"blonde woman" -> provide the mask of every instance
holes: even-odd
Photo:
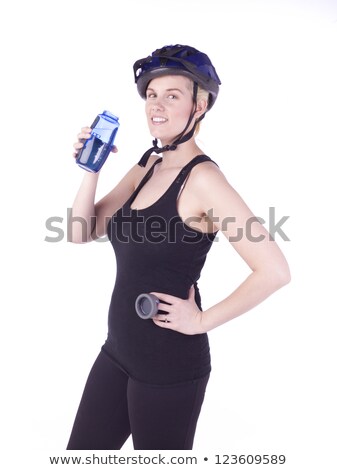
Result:
[[[73,205],[73,216],[87,220],[87,231],[83,234],[83,226],[74,220],[72,230],[74,244],[87,242],[107,234],[116,253],[117,273],[109,310],[107,338],[90,372],[68,444],[68,449],[120,449],[131,433],[135,449],[192,449],[195,432],[211,369],[211,362],[207,332],[220,326],[251,309],[289,281],[290,277],[288,265],[281,251],[238,194],[229,184],[217,164],[204,154],[195,141],[195,132],[201,120],[212,107],[218,95],[220,80],[208,56],[192,47],[180,45],[162,47],[134,64],[135,79],[139,93],[145,100],[145,111],[150,133],[154,138],[153,145],[104,199],[95,203],[98,174],[86,173]],[[222,232],[251,269],[251,274],[228,296],[203,312],[197,283],[208,252],[218,232]],[[142,293],[151,293],[159,299],[158,312],[152,319],[144,320],[135,313],[135,299]],[[80,133],[75,148],[75,157],[92,130],[85,126]],[[250,221],[250,233],[236,236]]]

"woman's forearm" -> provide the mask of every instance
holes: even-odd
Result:
[[[290,281],[290,272],[286,269],[278,275],[271,275],[267,273],[255,271],[250,274],[242,284],[226,298],[222,301],[208,309],[202,313],[202,329],[207,332],[237,317],[253,308],[264,300],[277,290],[286,284]]]
[[[95,226],[95,198],[99,173],[95,173],[85,172],[82,182],[76,195],[68,221],[68,227],[70,234],[68,237],[69,241],[76,243],[84,243],[89,241],[92,232]]]

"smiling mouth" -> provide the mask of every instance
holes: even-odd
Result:
[[[162,124],[168,121],[166,120],[168,119],[161,117],[152,117],[151,120],[154,124]]]

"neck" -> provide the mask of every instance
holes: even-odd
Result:
[[[177,167],[182,167],[190,161],[196,156],[203,153],[196,143],[194,137],[188,141],[184,143],[178,145],[176,150],[163,152],[161,155],[163,159],[162,160],[161,164],[160,164],[162,168]]]

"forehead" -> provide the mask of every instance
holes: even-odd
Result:
[[[184,89],[192,89],[192,80],[187,77],[180,75],[166,75],[152,79],[147,86],[154,89],[158,88],[167,89],[173,88]]]

